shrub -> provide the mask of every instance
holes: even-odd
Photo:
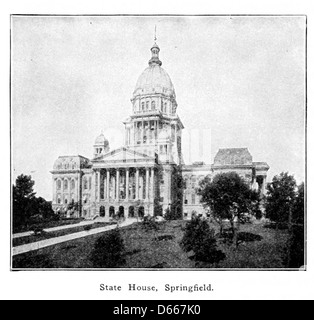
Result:
[[[92,225],[85,225],[84,227],[84,231],[88,231],[92,229]]]
[[[98,268],[108,268],[119,267],[124,261],[123,257],[124,245],[120,232],[118,228],[107,232],[96,240],[93,251],[91,255],[91,260],[93,267]]]
[[[145,216],[143,219],[143,221],[142,226],[145,231],[155,230],[156,232],[159,228],[158,223],[156,221],[154,217],[149,216]]]
[[[167,208],[165,211],[164,219],[168,221],[173,220],[181,220],[182,218],[182,214],[180,210],[175,208],[174,206],[171,206],[171,209]]]
[[[203,218],[199,217],[195,217],[189,222],[188,222],[185,228],[185,232],[181,244],[184,250],[188,252],[193,250],[195,260],[201,261],[205,261],[211,263],[217,262],[224,258],[225,258],[225,254],[219,250],[217,250],[217,245],[214,230],[210,228],[209,223]]]

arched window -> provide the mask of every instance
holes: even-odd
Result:
[[[64,181],[64,190],[67,190],[68,188],[68,181],[66,178]]]
[[[72,190],[75,189],[75,180],[71,180],[71,188]]]
[[[143,102],[141,103],[142,109],[143,112],[145,108],[145,103]]]
[[[152,101],[151,105],[151,109],[154,110],[155,110],[155,101]]]
[[[149,110],[149,101],[146,101],[146,110]]]
[[[57,183],[57,190],[60,190],[61,188],[61,180],[58,180]]]
[[[163,112],[164,111],[163,102],[162,100],[161,102],[161,112]]]
[[[57,196],[57,203],[60,204],[61,204],[61,196],[59,193]]]
[[[164,112],[167,113],[167,103],[164,103]]]

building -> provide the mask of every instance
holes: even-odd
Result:
[[[266,173],[269,168],[267,164],[252,162],[252,157],[247,149],[222,149],[218,151],[213,164],[206,164],[201,161],[188,166],[184,164],[181,148],[182,131],[184,127],[177,113],[177,106],[175,90],[171,80],[166,71],[161,67],[162,63],[159,58],[160,48],[155,42],[151,49],[152,56],[147,67],[140,76],[137,82],[131,99],[132,107],[132,114],[124,121],[125,131],[125,141],[123,147],[110,151],[110,143],[102,133],[96,138],[93,148],[93,158],[89,159],[82,156],[60,156],[56,161],[52,170],[53,190],[53,209],[57,212],[61,210],[65,210],[70,202],[77,202],[82,205],[79,214],[86,219],[92,219],[97,216],[110,217],[116,214],[126,217],[153,215],[158,211],[164,213],[166,209],[175,209],[188,218],[194,210],[200,213],[204,211],[197,194],[198,182],[206,176],[211,177],[219,172],[236,171],[241,175],[255,188],[259,188],[262,194],[265,186]]]

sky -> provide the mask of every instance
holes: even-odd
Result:
[[[177,112],[184,125],[183,149],[185,163],[196,159],[191,159],[187,135],[195,136],[196,130],[203,130],[204,162],[211,163],[219,148],[247,147],[253,156],[253,161],[264,161],[269,164],[268,181],[275,175],[283,171],[293,174],[299,184],[305,176],[305,16],[145,16],[12,16],[11,21],[11,112],[12,176],[13,182],[18,174],[30,174],[35,181],[35,192],[50,201],[52,197],[52,180],[50,171],[59,155],[78,155],[92,157],[95,138],[103,131],[110,143],[111,150],[123,144],[123,122],[131,113],[131,98],[137,79],[147,66],[151,56],[150,49],[154,42],[154,30],[157,26],[157,42],[161,50],[159,56],[175,87],[178,106]],[[192,154],[197,154],[194,148]]]

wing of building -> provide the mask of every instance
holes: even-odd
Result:
[[[250,183],[252,187],[264,192],[266,177],[269,166],[263,162],[254,162],[247,148],[227,149],[219,149],[212,165],[199,162],[188,165],[184,165],[181,148],[182,132],[184,127],[177,113],[177,106],[175,90],[171,80],[166,71],[161,67],[162,63],[159,58],[160,48],[155,42],[151,49],[151,58],[148,63],[148,67],[144,70],[138,79],[131,99],[132,105],[132,114],[124,121],[125,129],[125,141],[123,147],[110,151],[110,143],[102,133],[96,138],[93,148],[93,158],[89,159],[82,156],[61,156],[57,159],[51,172],[53,181],[53,209],[57,212],[66,212],[70,203],[78,203],[76,214],[87,219],[91,219],[100,216],[109,218],[115,214],[126,217],[153,215],[158,211],[164,213],[166,209],[173,209],[189,218],[193,212],[204,213],[197,191],[199,181],[207,176],[211,177],[219,172],[236,171]]]

